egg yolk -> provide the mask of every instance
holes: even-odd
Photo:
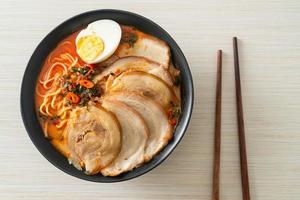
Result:
[[[89,35],[82,37],[78,40],[77,45],[77,51],[80,57],[85,61],[92,61],[94,60],[103,52],[104,48],[104,43],[102,39],[96,35]]]

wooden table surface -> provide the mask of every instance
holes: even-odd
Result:
[[[241,191],[234,86],[234,77],[232,53],[232,36],[240,37],[240,52],[241,74],[244,103],[244,112],[247,143],[250,183],[252,199],[263,200],[300,200],[300,194],[300,22],[300,2],[296,0],[292,1],[236,1],[232,0],[218,1],[199,1],[195,0],[185,1],[148,1],[128,0],[124,1],[76,0],[53,0],[49,1],[33,0],[0,0],[0,29],[0,99],[0,199],[24,199],[37,200],[55,199],[59,200],[92,199],[196,199],[207,200],[211,198],[212,167],[216,64],[216,50],[220,48],[224,50],[223,77],[223,101],[221,175],[221,200],[241,200]],[[57,25],[68,18],[85,11],[104,8],[113,8],[127,10],[138,13],[155,21],[168,31],[178,43],[187,57],[193,75],[195,87],[195,101],[193,115],[186,135],[172,155],[159,167],[147,174],[130,181],[113,184],[92,183],[74,178],[62,172],[50,164],[37,150],[31,142],[24,128],[20,114],[19,97],[22,76],[30,56],[43,37]]]

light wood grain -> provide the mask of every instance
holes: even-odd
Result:
[[[236,1],[232,0],[218,1],[150,1],[144,2],[136,0],[117,1],[81,0],[54,0],[50,1],[32,0],[1,0],[0,5],[0,45],[0,98],[0,199],[28,199],[32,200],[63,199],[178,199],[210,199],[212,175],[216,61],[214,56],[217,49],[223,49],[223,89],[221,179],[221,200],[241,200],[241,191],[234,86],[234,72],[232,54],[232,36],[238,36],[240,40],[239,44],[245,125],[247,145],[250,185],[252,199],[263,200],[296,200],[300,199],[300,78],[300,1]],[[187,57],[193,74],[195,86],[195,103],[193,116],[185,138],[171,156],[162,165],[146,175],[130,181],[114,184],[97,184],[80,180],[65,174],[53,166],[36,150],[26,133],[21,120],[19,105],[20,84],[25,67],[31,54],[41,39],[58,24],[71,16],[89,10],[103,8],[116,8],[132,11],[143,15],[155,21],[168,31],[176,40]]]

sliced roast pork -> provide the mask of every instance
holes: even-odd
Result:
[[[126,104],[137,111],[141,115],[145,121],[149,129],[150,134],[147,143],[145,151],[145,160],[148,161],[162,149],[168,142],[172,136],[172,128],[168,121],[168,117],[163,109],[160,104],[153,100],[144,96],[140,95],[136,93],[121,92],[117,92],[109,95],[105,99],[113,100],[117,100],[122,102]]]
[[[135,71],[131,71],[123,73],[112,81],[112,82],[108,87],[108,93],[111,92],[121,91],[128,92],[136,92],[148,97],[156,101],[163,106],[166,110],[173,102],[177,101],[176,97],[173,91],[165,82],[153,75],[148,73]]]
[[[163,41],[159,39],[148,34],[146,34],[140,31],[133,27],[127,26],[122,26],[122,37],[121,42],[115,53],[118,57],[135,56],[140,56],[145,57],[158,63],[167,68],[169,67],[170,59],[170,49],[166,42]]]
[[[116,176],[124,172],[131,170],[144,162],[145,148],[149,133],[148,128],[144,120],[140,114],[132,108],[125,104],[117,100],[111,100],[103,99],[102,106],[116,115],[117,119],[119,120],[122,131],[122,145],[121,150],[117,158],[108,166],[101,170],[101,173],[106,176]]]
[[[66,128],[67,134],[67,144],[69,148],[70,152],[69,158],[73,165],[78,168],[83,166],[88,174],[95,174],[99,172],[103,168],[109,165],[118,155],[120,151],[121,147],[122,138],[121,134],[121,130],[117,119],[114,115],[107,111],[103,108],[99,106],[94,105],[90,105],[87,107],[78,108],[72,111],[70,119]]]
[[[127,71],[131,70],[138,71],[142,71],[147,72],[156,76],[164,81],[170,86],[174,85],[173,84],[172,78],[168,70],[163,67],[163,66],[156,62],[154,62],[148,59],[143,57],[134,56],[130,56],[128,57],[120,58],[112,64],[103,70],[99,75],[95,76],[94,81],[95,82],[97,82],[107,77],[111,74],[116,74]]]

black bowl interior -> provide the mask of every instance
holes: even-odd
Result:
[[[141,175],[149,171],[159,165],[162,161],[166,159],[182,138],[188,125],[191,116],[193,104],[193,86],[192,77],[186,60],[180,48],[167,32],[153,22],[139,15],[125,11],[115,10],[95,10],[78,15],[62,23],[49,33],[40,43],[35,50],[30,59],[26,68],[23,78],[21,90],[21,111],[24,124],[27,131],[33,143],[46,159],[58,168],[71,175],[82,179],[97,182],[115,182],[127,180]],[[61,40],[73,32],[83,28],[89,23],[100,19],[111,19],[116,21],[121,24],[132,25],[145,32],[153,35],[167,42],[171,49],[172,59],[175,64],[181,71],[182,97],[182,115],[179,123],[177,127],[173,138],[167,146],[153,159],[149,162],[131,171],[115,177],[105,177],[101,175],[97,175],[89,176],[78,170],[68,163],[67,159],[58,152],[44,136],[35,112],[34,99],[34,95],[37,78],[44,60],[51,51],[57,44]]]

